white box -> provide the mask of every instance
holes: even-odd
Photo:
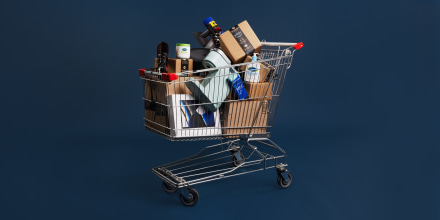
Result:
[[[174,94],[167,96],[167,103],[169,107],[169,114],[170,126],[171,130],[170,135],[173,137],[186,137],[209,136],[222,135],[219,109],[214,112],[210,112],[206,111],[204,107],[195,100],[193,95],[185,94]]]

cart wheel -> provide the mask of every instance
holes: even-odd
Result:
[[[288,171],[287,170],[288,174],[288,180],[285,180],[281,174],[278,175],[277,182],[280,186],[284,189],[288,188],[292,182],[292,178],[293,180],[291,173]]]
[[[193,188],[191,187],[187,187],[187,188],[190,198],[186,198],[181,192],[180,197],[180,201],[181,201],[183,205],[190,207],[195,205],[198,202],[199,196],[198,192]]]
[[[173,186],[169,184],[164,181],[163,180],[162,185],[163,189],[168,193],[173,193],[177,191],[178,189],[178,188]]]
[[[236,167],[245,162],[245,157],[243,153],[240,153],[241,160],[237,160],[235,156],[233,154],[232,159],[232,163],[234,167]]]

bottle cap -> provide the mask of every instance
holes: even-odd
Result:
[[[207,17],[209,18],[206,18],[203,22],[205,26],[207,25],[212,21],[214,21],[212,17]]]
[[[252,60],[253,61],[257,61],[257,56],[255,56],[259,53],[253,53]]]

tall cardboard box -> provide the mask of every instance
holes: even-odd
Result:
[[[167,96],[174,94],[192,94],[190,90],[186,87],[184,82],[188,80],[188,77],[180,77],[176,80],[171,82],[162,81],[156,76],[146,76],[147,80],[145,80],[146,85],[145,86],[145,105],[145,126],[149,129],[156,132],[167,135],[170,135],[170,126],[168,114],[167,103]],[[192,77],[199,80],[202,77]]]
[[[267,105],[267,101],[262,102],[260,101],[235,101],[231,102],[226,102],[224,110],[224,119],[222,128],[224,136],[228,138],[238,138],[240,134],[249,134],[250,131],[254,134],[259,133],[266,133],[266,129],[268,116]],[[251,131],[252,125],[253,127]]]
[[[145,124],[144,124],[146,128],[155,132],[158,133],[166,135],[170,135],[170,128],[169,122],[168,115],[160,115],[155,112],[157,111],[148,110],[150,109],[145,109]]]
[[[246,55],[250,55],[255,52],[255,53],[259,53],[261,51],[262,45],[260,41],[246,20],[236,26],[232,28],[224,33],[220,35],[220,44],[222,51],[226,54],[233,64],[241,63],[244,59]]]

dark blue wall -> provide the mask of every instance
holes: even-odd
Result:
[[[1,45],[1,82],[0,213],[0,219],[157,219],[161,216],[168,219],[192,215],[195,219],[258,218],[320,219],[439,219],[440,192],[439,147],[440,118],[439,111],[440,5],[437,0],[415,3],[407,1],[257,1],[210,2],[206,1],[132,1],[5,1],[0,3]],[[150,172],[151,167],[191,154],[210,142],[169,142],[143,128],[142,91],[137,69],[152,66],[157,42],[164,41],[169,43],[186,42],[198,45],[191,32],[204,30],[202,20],[211,15],[224,30],[246,19],[260,38],[269,41],[303,41],[306,46],[295,54],[293,66],[288,72],[272,137],[274,141],[288,151],[289,168],[296,181],[287,191],[277,188],[275,171],[271,170],[197,186],[201,199],[195,208],[182,207],[177,196],[166,195],[160,187],[161,181]]]

